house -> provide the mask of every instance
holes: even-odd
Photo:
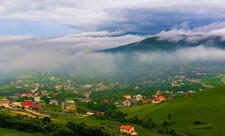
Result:
[[[157,98],[153,98],[155,99],[152,99],[152,103],[159,103],[160,102]]]
[[[96,114],[97,116],[104,115],[104,112],[97,112]]]
[[[104,103],[108,103],[110,102],[106,99],[104,99],[103,101]]]
[[[57,93],[52,93],[53,96],[57,96],[59,94]]]
[[[138,101],[142,100],[142,98],[143,96],[139,94],[135,96],[136,100]]]
[[[134,129],[134,127],[127,125],[123,125],[121,126],[120,127],[120,131],[122,134],[135,135],[137,134]]]
[[[87,112],[86,115],[91,116],[95,114],[91,112]]]
[[[17,86],[16,89],[22,89],[24,87],[20,86]]]
[[[85,89],[90,88],[93,86],[90,84],[86,84],[88,85],[84,85],[84,87]]]
[[[29,90],[33,93],[37,90],[35,89],[34,89]]]
[[[13,102],[11,105],[14,107],[19,108],[21,107],[21,102]]]
[[[39,92],[36,92],[35,95],[36,96],[40,94]]]
[[[125,100],[123,103],[124,106],[130,106],[131,105],[131,101],[129,100]]]
[[[156,98],[160,101],[166,101],[168,99],[164,96],[159,96]]]
[[[20,96],[22,94],[18,93],[15,93],[15,96]]]
[[[0,107],[10,108],[9,107],[9,101],[0,101]]]
[[[47,90],[42,90],[41,93],[43,94],[47,94]]]
[[[170,94],[170,91],[165,91],[166,94]]]
[[[22,105],[24,108],[28,108],[33,105],[33,103],[29,101],[27,102],[22,103]]]
[[[124,95],[122,96],[126,99],[131,99],[131,95]]]
[[[33,104],[32,107],[34,109],[39,109],[37,110],[41,109],[40,105],[38,104]]]
[[[161,91],[157,91],[156,95],[161,95]]]
[[[74,100],[66,100],[66,102],[65,100],[66,104],[75,104]]]
[[[76,106],[74,105],[67,105],[66,108],[66,110],[70,111],[75,110],[76,110]]]
[[[142,100],[142,103],[148,103],[148,100]]]
[[[136,90],[139,90],[139,87],[137,86],[132,89]]]
[[[188,93],[192,94],[197,92],[193,90],[189,90]]]
[[[54,99],[50,100],[50,103],[48,104],[58,105],[58,101]]]
[[[34,101],[36,102],[40,102],[41,101],[40,97],[34,97]]]
[[[30,93],[23,93],[22,96],[25,97],[31,97],[33,95]]]
[[[56,90],[57,89],[60,89],[61,87],[61,85],[55,85]]]

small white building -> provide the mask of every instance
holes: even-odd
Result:
[[[50,100],[50,103],[48,104],[57,105],[58,105],[58,101],[54,99]]]
[[[135,96],[136,100],[138,101],[142,100],[143,96],[139,94]]]
[[[40,102],[41,101],[40,97],[34,97],[34,101],[36,102]]]
[[[66,100],[66,102],[65,100],[66,104],[75,104],[74,100]]]

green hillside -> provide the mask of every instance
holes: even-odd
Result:
[[[30,133],[22,132],[12,129],[0,128],[0,136],[44,136],[44,134],[34,133]]]
[[[160,39],[160,37],[156,36],[148,38],[138,42],[134,43],[109,49],[103,50],[100,52],[112,52],[110,53],[117,52],[125,52],[123,53],[130,52],[134,52],[139,51],[143,52],[150,51],[173,51],[177,49],[184,48],[192,47],[196,47],[200,45],[204,45],[206,47],[213,47],[223,49],[225,49],[224,44],[225,42],[220,40],[222,38],[219,36],[209,36],[208,38],[200,40],[197,42],[189,42],[188,39],[192,37],[185,35],[178,35],[183,38],[179,41],[173,41],[165,39]],[[210,41],[212,42],[209,42]]]
[[[212,76],[214,77],[205,78],[201,80],[201,82],[208,85],[215,86],[223,85],[223,82],[221,80],[223,76]]]
[[[136,116],[141,119],[145,120],[149,118],[158,123],[163,121],[167,119],[168,113],[172,113],[172,128],[181,133],[185,135],[192,136],[220,136],[225,135],[225,108],[225,86],[215,88],[206,90],[195,94],[190,96],[185,96],[176,98],[167,102],[159,104],[149,104],[133,107],[127,108],[123,108],[120,110],[129,114],[128,118]],[[196,124],[193,123],[196,122]]]

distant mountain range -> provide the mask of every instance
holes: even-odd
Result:
[[[206,47],[212,47],[221,49],[225,49],[225,39],[222,38],[224,37],[218,36],[211,36],[195,35],[191,36],[183,35],[177,35],[174,39],[164,38],[162,38],[158,36],[151,37],[138,42],[109,49],[102,50],[99,52],[112,53],[121,52],[125,53],[134,52],[140,52],[159,51],[175,51],[175,50],[183,48],[196,47],[200,45],[202,45]],[[178,39],[180,40],[175,40],[176,37],[180,38]]]

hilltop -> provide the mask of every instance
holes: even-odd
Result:
[[[137,116],[140,120],[146,120],[149,118],[156,122],[161,122],[167,119],[169,113],[173,114],[172,115],[172,123],[171,127],[177,131],[185,135],[198,136],[220,136],[225,134],[225,125],[224,127],[225,119],[225,108],[224,110],[225,102],[224,100],[225,96],[225,86],[221,86],[219,87],[205,90],[192,95],[179,97],[169,101],[159,104],[148,104],[134,107],[122,108],[121,111],[127,113],[129,118]]]
[[[140,51],[140,52],[153,51],[175,51],[175,50],[183,48],[196,47],[200,45],[204,45],[206,47],[213,47],[221,49],[225,49],[225,41],[221,39],[223,38],[220,36],[208,36],[206,37],[202,35],[186,36],[188,35],[178,35],[180,39],[179,40],[163,39],[162,38],[158,36],[154,36],[143,40],[138,42],[133,43],[126,45],[121,46],[109,49],[103,50],[100,52],[110,53],[114,53],[119,52],[126,53]]]

